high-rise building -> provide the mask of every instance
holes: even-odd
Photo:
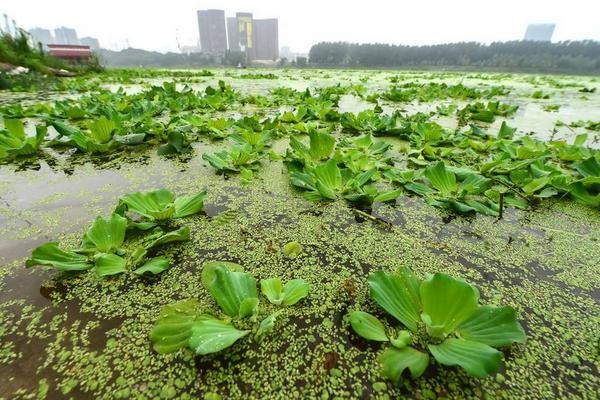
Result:
[[[74,29],[65,27],[61,27],[54,30],[55,36],[55,44],[61,44],[78,45],[80,41],[78,40],[76,31]]]
[[[97,38],[89,37],[84,37],[80,39],[80,44],[89,46],[92,51],[96,51],[100,49],[100,47],[99,42]]]
[[[551,41],[554,30],[556,25],[554,24],[529,24],[528,26],[523,40],[530,41],[547,41],[547,42]]]
[[[228,47],[229,51],[240,51],[240,38],[238,30],[238,23],[237,18],[233,17],[227,17],[227,25]]]
[[[256,47],[255,56],[257,60],[276,60],[279,55],[278,28],[278,19],[257,19],[253,21]]]
[[[54,39],[50,30],[42,28],[34,28],[29,30],[31,36],[35,45],[37,46],[37,43],[41,43],[43,46],[47,46],[49,44],[54,44]]]
[[[238,34],[240,50],[245,52],[247,56],[248,60],[254,60],[256,57],[254,40],[254,36],[253,17],[251,13],[239,12],[235,14],[238,25]]]
[[[293,56],[293,54],[290,47],[288,46],[282,46],[280,49],[279,53],[282,58],[287,58],[288,60],[292,60]]]
[[[213,53],[224,53],[227,49],[227,36],[225,24],[225,14],[223,10],[209,9],[211,10],[200,10],[197,12],[200,41],[202,52]]]

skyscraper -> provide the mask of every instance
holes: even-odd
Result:
[[[256,57],[254,41],[254,36],[253,17],[251,13],[239,12],[235,14],[238,25],[238,31],[240,50],[245,52],[249,60],[254,60]]]
[[[35,45],[37,46],[37,43],[41,43],[44,46],[54,43],[54,39],[50,30],[42,28],[34,28],[29,30],[31,36]]]
[[[232,51],[240,51],[240,38],[238,30],[238,23],[237,18],[233,17],[227,17],[227,27],[228,45],[228,49]]]
[[[254,22],[254,26],[256,49],[255,57],[259,60],[276,60],[279,55],[278,28],[278,19],[256,19]]]
[[[91,37],[84,37],[80,39],[80,44],[89,46],[91,50],[96,51],[100,49],[100,47],[98,39]]]
[[[227,49],[227,35],[225,25],[225,14],[223,10],[209,9],[211,10],[199,10],[197,13],[201,48],[202,52],[213,53],[224,53]]]
[[[554,24],[529,24],[528,26],[523,40],[530,41],[547,41],[547,42],[551,41],[552,36],[556,25]]]
[[[78,45],[80,41],[78,40],[76,31],[74,29],[65,27],[61,27],[54,30],[55,36],[55,44],[61,44]]]

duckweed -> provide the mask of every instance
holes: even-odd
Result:
[[[0,167],[0,373],[4,378],[0,398],[133,398],[144,399],[201,398],[213,400],[224,398],[495,398],[595,398],[599,389],[598,327],[600,323],[600,215],[597,209],[558,196],[534,202],[525,211],[507,206],[501,219],[481,214],[458,215],[450,209],[432,207],[416,196],[406,194],[391,202],[353,206],[342,198],[327,202],[309,202],[289,183],[286,164],[275,155],[285,153],[289,143],[285,137],[275,137],[248,185],[238,175],[217,173],[201,155],[227,149],[219,139],[203,138],[191,142],[191,152],[163,157],[150,144],[104,155],[49,153],[34,159],[18,159]],[[383,348],[354,335],[345,316],[359,304],[366,311],[385,319],[368,294],[367,276],[375,270],[393,271],[407,265],[420,279],[436,271],[463,278],[480,289],[484,304],[509,305],[516,310],[529,340],[503,351],[503,369],[484,379],[473,378],[460,369],[434,364],[420,379],[404,379],[397,385],[382,380],[377,357]],[[240,72],[218,70],[194,89],[216,88],[222,79],[243,97],[260,96],[272,100],[292,89],[301,94],[307,86],[336,91],[336,85],[361,85],[373,92],[388,90],[390,76],[423,83],[436,80],[485,90],[506,85],[511,91],[497,96],[502,103],[520,105],[508,124],[541,139],[573,139],[574,133],[588,133],[589,146],[594,146],[594,131],[581,126],[567,127],[572,121],[594,121],[600,93],[586,93],[588,100],[580,99],[578,89],[599,86],[593,78],[423,72],[276,70],[279,79],[232,79]],[[96,215],[110,215],[122,194],[163,188],[185,196],[208,189],[203,212],[186,218],[185,225],[190,227],[190,240],[164,250],[173,266],[159,275],[139,278],[127,274],[101,279],[93,274],[62,274],[47,268],[25,269],[24,263],[33,248],[52,240],[74,249]],[[220,311],[199,280],[203,263],[218,260],[236,262],[260,280],[278,275],[282,280],[305,279],[310,285],[310,295],[296,306],[283,308],[272,333],[261,342],[240,341],[221,353],[198,357],[186,350],[161,356],[152,349],[148,336],[163,306],[194,297],[206,312],[218,316]],[[467,102],[448,98],[398,103],[377,99],[377,104],[388,114],[402,108],[412,114],[455,103],[462,110]],[[259,111],[267,116],[291,104],[243,104],[234,109],[201,111],[212,118],[236,118]],[[359,112],[374,105],[344,93],[337,109],[341,112]],[[447,129],[455,129],[457,121],[445,115],[429,116]],[[287,257],[281,249],[294,241],[303,248],[295,257]],[[406,147],[400,139],[376,139],[389,141],[392,154]],[[0,98],[3,113],[18,111],[16,103]],[[530,102],[534,87],[551,97]],[[497,132],[504,117],[499,116],[488,129]],[[34,94],[23,106],[41,107]],[[556,112],[546,113],[543,105],[561,104]],[[329,118],[334,107],[314,108]],[[260,304],[269,315],[276,307],[265,301]],[[50,93],[51,104],[63,101]],[[556,80],[569,87],[554,88]],[[293,118],[303,117],[296,108]]]

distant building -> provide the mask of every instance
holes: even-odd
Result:
[[[100,50],[100,46],[99,42],[97,38],[89,37],[84,37],[80,39],[80,44],[83,45],[89,46],[92,51],[96,51]]]
[[[224,53],[227,49],[227,36],[225,24],[225,14],[223,10],[212,10],[199,10],[197,13],[201,48],[203,52],[212,53]]]
[[[240,38],[238,29],[238,23],[237,18],[233,17],[227,17],[227,25],[228,47],[229,51],[241,51],[240,44]]]
[[[253,21],[255,42],[256,43],[255,58],[258,60],[276,60],[279,56],[278,27],[278,19],[257,19]]]
[[[528,41],[544,41],[548,42],[551,41],[556,24],[529,24],[528,26],[523,40]]]
[[[74,29],[65,27],[61,27],[54,30],[55,36],[55,44],[72,45],[78,45],[79,43],[76,31]]]
[[[256,57],[254,41],[254,36],[253,17],[251,13],[239,12],[235,14],[238,25],[238,34],[240,50],[245,52],[249,60],[254,60]]]
[[[282,46],[280,49],[279,53],[281,58],[285,58],[291,61],[293,59],[294,55],[291,50],[289,46]]]
[[[89,46],[81,45],[57,44],[50,44],[46,47],[48,47],[49,54],[55,57],[70,61],[82,62],[89,61],[92,56],[92,52]]]
[[[35,45],[37,46],[37,43],[41,43],[43,46],[47,46],[49,44],[54,44],[54,39],[50,30],[41,28],[34,28],[29,30],[29,32]]]
[[[254,20],[252,13],[242,12],[237,12],[235,16],[226,18],[223,10],[199,10],[198,15],[198,20],[200,37],[201,51],[207,53],[223,53],[227,50],[234,52],[242,52],[246,54],[247,61],[260,60],[276,60],[279,56],[278,25],[278,19],[268,19]]]

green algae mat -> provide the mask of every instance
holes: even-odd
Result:
[[[337,70],[215,70],[205,71],[118,70],[65,81],[63,92],[0,93],[0,322],[0,399],[158,398],[162,399],[417,398],[596,398],[600,389],[600,152],[600,84],[597,78],[498,74]],[[486,335],[473,333],[474,310],[502,310],[502,318],[488,318]],[[461,343],[475,336],[481,342],[463,354],[442,351],[444,342]]]

